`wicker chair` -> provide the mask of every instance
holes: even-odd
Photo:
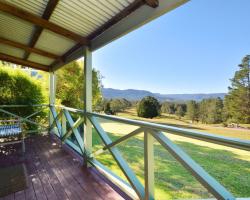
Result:
[[[0,120],[0,146],[8,145],[12,144],[21,143],[22,145],[22,153],[25,153],[25,148],[24,135],[22,131],[21,124],[19,119],[12,119],[8,120]]]

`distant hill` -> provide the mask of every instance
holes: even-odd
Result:
[[[107,99],[116,98],[125,98],[129,100],[139,100],[146,96],[152,96],[156,98],[160,101],[183,101],[192,100],[201,101],[202,99],[215,98],[219,97],[223,99],[226,94],[227,93],[219,93],[197,94],[167,94],[153,93],[149,91],[143,90],[130,89],[124,90],[109,88],[103,88],[102,91],[103,96]]]

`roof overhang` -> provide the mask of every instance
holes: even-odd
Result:
[[[189,0],[121,0],[110,3],[104,2],[98,4],[96,0],[83,2],[73,3],[69,1],[49,0],[28,1],[24,2],[16,0],[0,0],[0,59],[22,65],[46,71],[57,70],[67,63],[83,56],[83,52],[84,48],[88,47],[93,51],[98,49],[160,16],[172,10],[188,1]]]

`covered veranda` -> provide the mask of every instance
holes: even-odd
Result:
[[[5,165],[25,162],[27,166],[29,187],[25,190],[3,197],[3,199],[154,199],[154,141],[158,142],[174,157],[217,199],[236,199],[227,189],[211,176],[185,152],[168,138],[163,132],[179,135],[186,137],[249,151],[250,147],[250,141],[244,141],[237,139],[196,132],[189,130],[168,126],[104,115],[92,112],[92,52],[106,45],[116,39],[130,32],[187,2],[187,0],[111,0],[107,1],[97,0],[90,1],[46,0],[27,1],[13,0],[0,0],[0,60],[48,72],[50,77],[49,105],[0,105],[0,111],[10,116],[19,118],[25,122],[37,124],[26,116],[19,116],[4,109],[12,106],[27,108],[31,106],[37,106],[43,108],[49,108],[49,127],[39,124],[42,132],[49,132],[49,135],[32,137],[26,139],[27,152],[24,158],[7,156],[1,157],[0,164]],[[55,72],[66,64],[82,57],[84,57],[84,103],[84,110],[55,105],[56,80]],[[116,146],[122,142],[140,133],[144,134],[144,184],[139,180]],[[136,126],[137,129],[115,141],[111,140],[100,124],[98,119],[104,119]],[[96,155],[100,155],[105,151],[109,151],[122,171],[127,180],[125,181],[108,169],[95,159]],[[105,146],[93,153],[92,146],[92,131],[94,127]],[[73,113],[79,117],[76,121],[72,118]],[[81,124],[84,128],[83,132],[78,128]],[[75,141],[70,140],[71,135],[75,137]]]

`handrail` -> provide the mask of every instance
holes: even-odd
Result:
[[[214,135],[209,133],[205,133],[171,126],[136,120],[90,112],[84,112],[83,110],[57,105],[32,105],[35,106],[48,106],[52,115],[53,120],[50,125],[50,131],[55,127],[59,138],[82,156],[90,163],[94,166],[112,181],[119,185],[128,195],[133,190],[139,199],[154,199],[154,145],[153,138],[157,141],[173,156],[205,187],[217,198],[231,200],[235,199],[233,195],[210,175],[184,151],[176,144],[169,139],[167,134],[179,135],[184,137],[191,138],[244,150],[250,151],[250,140],[243,140],[235,138]],[[142,185],[136,176],[134,172],[123,158],[121,154],[116,146],[122,142],[142,132],[144,132],[144,166],[145,186]],[[105,145],[105,146],[93,153],[87,151],[84,145],[86,141],[84,141],[78,127],[83,123],[85,118],[90,121]],[[100,118],[130,125],[137,126],[138,128],[114,141],[111,140],[108,135],[102,127],[99,121]],[[124,182],[95,160],[95,156],[100,154],[107,150],[109,151],[127,179],[128,182]],[[0,105],[0,111],[10,115],[15,116],[13,113],[3,110],[3,106],[8,107],[16,107],[13,105]],[[76,113],[80,116],[75,122],[72,118],[70,112]],[[68,137],[73,133],[76,139],[76,143],[71,142]],[[23,121],[34,123],[26,118],[22,118]],[[16,105],[19,107],[27,107],[30,105]],[[66,122],[69,125],[69,129],[67,130]]]
[[[91,112],[89,112],[85,113],[89,116],[94,116],[105,119],[118,122],[127,124],[141,127],[153,130],[164,131],[162,132],[167,132],[171,134],[179,135],[184,137],[191,138],[208,142],[231,147],[245,150],[250,151],[250,140],[243,140],[236,138],[222,136],[218,136],[211,133],[200,132],[192,130],[189,130],[172,126],[159,124],[148,122],[137,120],[130,119],[114,116],[107,115]],[[84,110],[58,105],[51,105],[49,106],[54,106],[63,109],[65,109],[71,112],[80,113],[84,115]]]
[[[195,139],[202,140],[208,142],[219,144],[236,148],[239,148],[245,150],[250,151],[250,140],[244,140],[222,136],[218,136],[213,134],[200,132],[171,126],[159,124],[148,122],[142,121],[123,118],[122,117],[112,116],[95,113],[89,113],[88,111],[87,115],[101,118],[113,121],[124,123],[131,125],[138,126],[149,129],[168,132],[169,134],[173,134],[182,136]]]
[[[83,110],[60,106],[60,108],[69,111],[80,114],[87,117],[91,122],[104,144],[102,148],[89,155],[89,162],[102,172],[106,176],[110,177],[110,173],[99,165],[91,161],[95,160],[95,156],[100,154],[107,150],[110,152],[113,157],[134,190],[140,199],[154,199],[154,154],[152,137],[154,138],[173,156],[210,192],[217,198],[220,199],[234,200],[235,198],[228,190],[209,174],[184,151],[179,146],[175,144],[162,132],[166,132],[169,134],[173,134],[217,144],[250,151],[250,141],[240,140],[240,139],[214,135],[209,133],[204,133],[171,126],[124,118],[89,112],[84,113]],[[116,146],[120,143],[140,133],[140,132],[144,132],[144,173],[145,183],[144,190],[134,173],[125,161]],[[114,141],[111,141],[107,133],[102,128],[98,120],[100,118],[116,122],[123,123],[139,127],[130,133],[125,135]],[[117,176],[110,179],[117,183]],[[127,191],[126,187],[122,186],[121,186],[126,193]]]
[[[39,128],[35,130],[23,130],[23,133],[27,134],[30,133],[39,132],[43,131],[48,130],[48,127],[43,124],[40,124],[34,121],[29,119],[29,118],[33,117],[42,111],[44,108],[39,109],[41,110],[36,111],[33,113],[27,116],[23,117],[11,112],[6,110],[5,108],[19,108],[36,107],[47,107],[50,105],[46,104],[35,104],[31,105],[0,105],[0,113],[4,113],[8,116],[10,116],[18,119],[21,123],[25,122],[34,125],[41,128]],[[11,121],[9,120],[0,120],[1,122],[4,121]]]
[[[60,105],[55,105],[51,104],[48,106],[53,107],[54,106],[55,107],[67,110],[71,112],[77,113],[81,113],[84,114],[84,110],[73,108]]]
[[[17,118],[19,118],[21,122],[24,121],[34,125],[40,126],[44,128],[48,128],[46,126],[39,124],[35,122],[24,117],[22,117],[8,111],[4,110],[0,108],[0,112],[1,112],[14,117]]]
[[[33,104],[29,105],[0,105],[0,108],[5,108],[20,107],[47,107],[50,105],[48,104]]]

